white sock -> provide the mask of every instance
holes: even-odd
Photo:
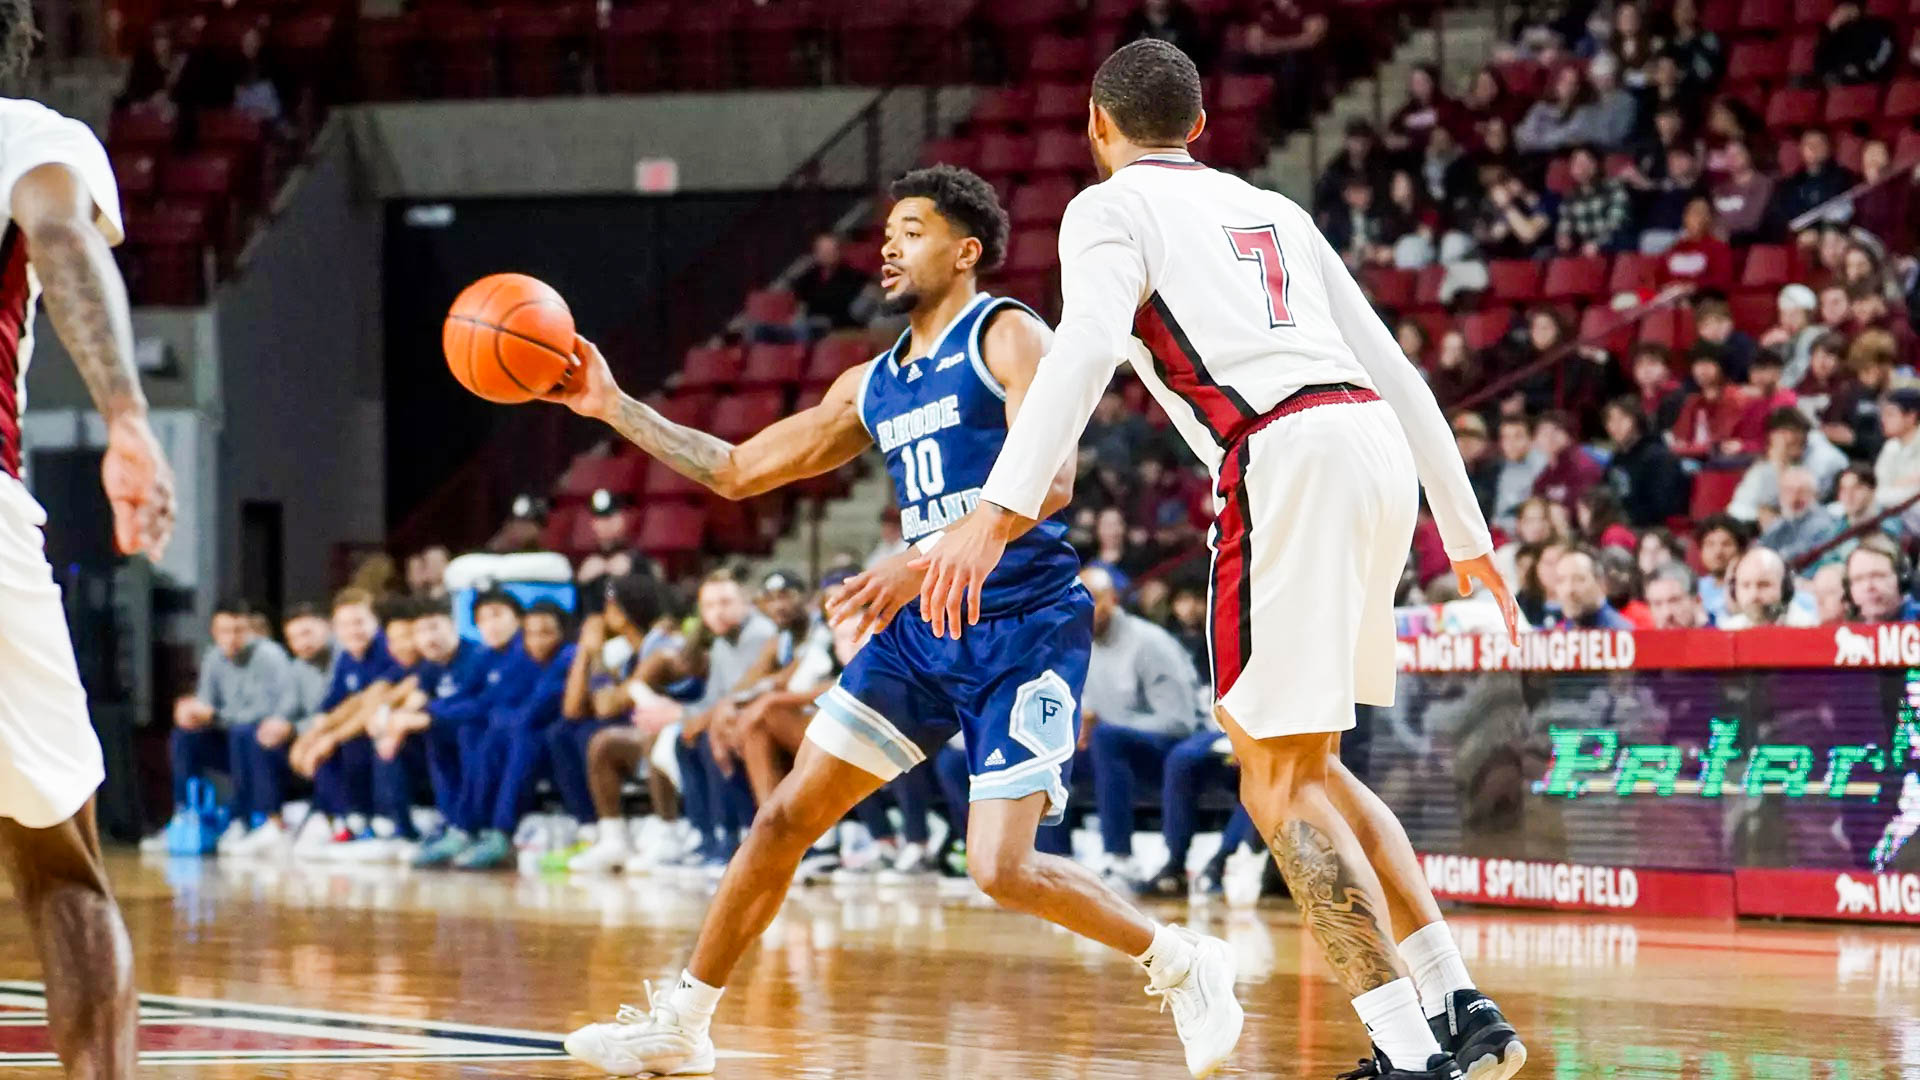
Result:
[[[1171,986],[1183,979],[1191,968],[1194,956],[1194,946],[1170,925],[1156,924],[1153,939],[1146,951],[1133,958],[1148,971],[1153,985],[1157,987]]]
[[[687,1027],[696,1030],[706,1030],[725,988],[710,986],[699,980],[683,969],[680,978],[668,994],[668,1002]]]
[[[596,845],[630,849],[630,835],[623,818],[613,818],[600,820],[597,826]]]
[[[1437,921],[1415,932],[1399,943],[1399,953],[1407,965],[1415,982],[1425,1013],[1430,1018],[1445,1014],[1447,1006],[1447,995],[1456,991],[1475,989],[1475,985],[1465,965],[1450,929],[1444,921]]]
[[[1353,999],[1353,1006],[1369,1032],[1374,1044],[1396,1069],[1423,1070],[1430,1057],[1441,1052],[1422,1011],[1413,980],[1409,978],[1399,978]]]

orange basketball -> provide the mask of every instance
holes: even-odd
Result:
[[[576,326],[565,302],[556,291],[536,278],[505,272],[481,278],[456,297],[443,328],[443,348],[453,376],[471,392],[487,400],[505,404],[523,403],[557,388],[569,379],[573,366],[572,350]]]

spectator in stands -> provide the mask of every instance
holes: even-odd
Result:
[[[1386,153],[1381,149],[1373,125],[1364,119],[1355,119],[1348,122],[1341,151],[1324,170],[1315,188],[1313,208],[1323,221],[1344,208],[1345,193],[1349,184],[1358,178],[1377,191],[1384,190],[1389,165]]]
[[[1705,293],[1694,304],[1697,344],[1711,347],[1720,354],[1728,377],[1738,382],[1746,382],[1753,360],[1758,351],[1758,346],[1751,336],[1738,329],[1729,304],[1721,295]]]
[[[1755,521],[1762,509],[1779,503],[1781,496],[1780,484],[1785,471],[1794,468],[1805,468],[1815,479],[1816,493],[1830,489],[1834,480],[1847,465],[1847,457],[1825,439],[1796,407],[1782,406],[1769,411],[1765,421],[1765,453],[1750,465],[1732,496],[1726,512],[1745,521]]]
[[[1509,346],[1510,357],[1506,365],[1510,372],[1533,368],[1532,374],[1520,379],[1502,408],[1511,408],[1517,398],[1528,412],[1536,412],[1560,405],[1580,412],[1600,404],[1613,358],[1595,346],[1577,346],[1570,343],[1570,327],[1559,308],[1542,304],[1526,314],[1524,339]],[[1560,364],[1544,362],[1560,357]]]
[[[1390,119],[1384,141],[1391,151],[1416,155],[1423,151],[1430,134],[1441,127],[1456,133],[1465,128],[1467,123],[1466,115],[1460,104],[1447,95],[1442,87],[1438,68],[1429,64],[1416,64],[1410,70],[1408,76],[1408,99]]]
[[[1329,19],[1317,0],[1257,0],[1252,6],[1251,23],[1244,28],[1244,66],[1275,78],[1274,102],[1282,128],[1292,130],[1318,106],[1322,70],[1318,59],[1329,30]]]
[[[1600,550],[1599,569],[1609,602],[1636,630],[1652,628],[1652,614],[1643,598],[1644,580],[1632,550],[1617,547],[1611,547]]]
[[[1122,589],[1129,587],[1134,576],[1151,566],[1151,553],[1131,541],[1126,516],[1122,508],[1111,506],[1100,510],[1097,516],[1092,547],[1081,553],[1083,563],[1090,566],[1100,566],[1114,576]]]
[[[1419,321],[1411,318],[1402,318],[1393,327],[1396,342],[1409,362],[1424,370],[1427,366],[1427,357],[1430,350],[1426,331]]]
[[[1327,215],[1322,230],[1328,241],[1341,256],[1350,269],[1357,269],[1364,263],[1372,262],[1372,252],[1387,241],[1384,217],[1375,209],[1375,189],[1365,177],[1356,175],[1347,179],[1339,208]]]
[[[1828,511],[1837,517],[1841,531],[1849,531],[1878,519],[1878,529],[1893,539],[1900,540],[1904,533],[1901,516],[1880,517],[1882,510],[1877,498],[1877,478],[1872,466],[1854,463],[1841,472],[1835,486],[1836,499]]]
[[[1811,625],[1812,619],[1791,605],[1790,573],[1780,553],[1766,546],[1756,544],[1740,555],[1734,564],[1731,609],[1726,617],[1717,621],[1717,625],[1726,630],[1740,630],[1763,626],[1792,625]]]
[[[1094,600],[1094,644],[1082,706],[1082,738],[1089,747],[1104,851],[1110,866],[1130,880],[1152,879],[1133,866],[1133,809],[1138,777],[1160,780],[1170,751],[1203,724],[1199,683],[1187,654],[1167,631],[1123,609],[1113,577],[1097,566],[1081,572],[1081,580]]]
[[[1433,262],[1437,254],[1437,232],[1442,222],[1441,213],[1429,203],[1422,188],[1408,170],[1396,170],[1389,179],[1387,201],[1381,212],[1384,243],[1370,254],[1370,262],[1405,269],[1421,269]],[[1451,142],[1452,136],[1437,133],[1429,142],[1429,147],[1440,141]]]
[[[1847,348],[1846,367],[1851,371],[1856,383],[1852,415],[1846,419],[1845,428],[1829,423],[1827,431],[1830,439],[1845,448],[1855,460],[1870,460],[1880,453],[1885,434],[1882,428],[1880,398],[1895,385],[1895,373],[1900,358],[1893,336],[1879,330],[1859,334]]]
[[[1668,438],[1679,456],[1696,459],[1737,458],[1758,452],[1764,440],[1765,414],[1745,388],[1729,382],[1724,353],[1710,343],[1700,342],[1690,352],[1691,372],[1697,389],[1687,396]]]
[[[1862,183],[1878,186],[1854,198],[1852,224],[1870,234],[1890,251],[1908,251],[1913,247],[1915,236],[1911,221],[1915,190],[1913,172],[1893,173],[1891,150],[1885,138],[1866,139],[1861,152]]]
[[[1479,141],[1471,156],[1479,171],[1491,166],[1499,168],[1511,173],[1520,171],[1523,165],[1519,152],[1513,143],[1514,124],[1501,116],[1491,116],[1477,125],[1475,131]],[[1477,183],[1475,188],[1483,190],[1485,185]],[[1484,176],[1484,170],[1478,174]]]
[[[823,232],[814,237],[811,263],[791,282],[791,289],[806,315],[807,321],[816,334],[861,327],[862,320],[857,312],[858,302],[870,284],[868,275],[844,262],[840,237],[830,232]]]
[[[1131,472],[1147,444],[1152,438],[1152,431],[1143,415],[1127,407],[1124,396],[1116,389],[1108,388],[1096,406],[1081,443],[1082,447],[1091,449],[1097,465],[1124,473]]]
[[[1597,142],[1601,132],[1593,95],[1577,65],[1566,65],[1559,69],[1554,78],[1549,97],[1533,105],[1513,133],[1513,143],[1522,154],[1550,154]]]
[[[1709,625],[1709,620],[1695,590],[1694,576],[1683,562],[1675,562],[1662,567],[1648,576],[1645,586],[1645,598],[1654,630],[1695,629]]]
[[[1153,39],[1173,44],[1187,54],[1203,72],[1210,70],[1213,57],[1213,42],[1206,34],[1202,21],[1191,5],[1184,0],[1143,0],[1122,22],[1114,44],[1115,48],[1138,40]]]
[[[1203,680],[1210,679],[1209,636],[1207,605],[1205,590],[1184,584],[1173,592],[1170,604],[1167,628],[1189,654],[1195,665],[1197,675]]]
[[[1595,98],[1593,106],[1594,144],[1608,152],[1626,148],[1635,131],[1639,107],[1637,96],[1621,84],[1621,61],[1611,54],[1603,53],[1594,57],[1588,64],[1588,75]]]
[[[283,728],[297,705],[294,678],[286,652],[272,640],[256,637],[250,623],[251,607],[242,600],[228,599],[216,604],[211,623],[211,643],[201,657],[196,693],[176,701],[170,747],[175,811],[187,812],[190,805],[186,790],[189,780],[204,780],[208,772],[219,771],[231,778],[233,823],[220,840],[222,851],[230,851],[245,837],[252,814],[276,814],[280,806],[256,807],[252,782],[261,727]]]
[[[906,549],[906,545],[901,532],[899,508],[890,501],[881,511],[879,537],[860,565],[866,568],[870,568],[882,561]]]
[[[1713,100],[1707,112],[1703,139],[1706,149],[1706,172],[1711,176],[1727,175],[1733,171],[1729,154],[1734,143],[1742,144],[1749,151],[1754,162],[1765,162],[1770,159],[1773,147],[1764,119],[1753,107],[1730,95],[1722,95]]]
[[[1600,572],[1597,552],[1583,546],[1575,546],[1559,557],[1555,570],[1560,616],[1554,628],[1580,629],[1632,630],[1634,625],[1610,604]]]
[[[1638,91],[1635,124],[1629,137],[1644,150],[1650,146],[1668,147],[1693,142],[1693,133],[1699,118],[1699,95],[1685,83],[1683,73],[1673,57],[1662,54],[1650,66],[1648,83]]]
[[[263,36],[259,26],[251,26],[242,34],[239,44],[239,59],[235,75],[234,108],[261,121],[269,133],[282,134],[283,110],[276,83],[262,56]]]
[[[1818,320],[1820,325],[1829,331],[1844,332],[1849,329],[1852,321],[1851,303],[1846,286],[1839,281],[1830,281],[1818,288]]]
[[[1777,409],[1797,410],[1797,394],[1781,385],[1785,361],[1779,353],[1769,350],[1762,350],[1756,353],[1749,370],[1747,387],[1760,405],[1769,415]]]
[[[1664,432],[1672,430],[1688,394],[1673,375],[1671,354],[1667,347],[1657,342],[1642,342],[1635,345],[1631,353],[1631,373],[1634,381],[1638,405],[1643,416],[1647,417],[1653,431]]]
[[[505,694],[488,713],[462,732],[461,754],[463,796],[467,828],[475,838],[468,847],[453,856],[449,863],[456,869],[483,870],[504,867],[514,856],[512,839],[532,801],[534,784],[548,769],[546,754],[548,729],[560,719],[567,681],[575,656],[564,611],[551,601],[539,601],[529,607],[521,623],[519,648],[527,668],[518,694]]]
[[[1847,600],[1845,586],[1845,560],[1836,560],[1822,563],[1814,572],[1811,579],[1811,590],[1814,600],[1814,614],[1818,625],[1825,626],[1845,622],[1847,618]]]
[[[542,532],[547,516],[547,508],[544,500],[530,495],[519,495],[510,504],[509,519],[484,547],[486,551],[496,554],[508,554],[539,550]]]
[[[1687,556],[1684,547],[1668,528],[1656,526],[1643,531],[1637,546],[1637,563],[1644,578],[1649,578],[1662,567],[1674,563],[1685,564]]]
[[[1754,243],[1766,234],[1768,210],[1774,197],[1774,181],[1755,167],[1751,148],[1747,142],[1733,141],[1725,147],[1726,168],[1712,185],[1711,192],[1718,230],[1734,244],[1744,246]]]
[[[1668,15],[1672,27],[1662,43],[1662,55],[1672,59],[1683,74],[1689,89],[1697,93],[1706,93],[1717,87],[1725,71],[1725,46],[1716,33],[1702,26],[1699,0],[1675,0]]]
[[[1626,521],[1636,528],[1655,526],[1686,513],[1691,483],[1673,450],[1650,429],[1646,415],[1632,396],[1611,400],[1603,412],[1604,425],[1615,450],[1605,470],[1607,484],[1623,506]]]
[[[1782,288],[1776,300],[1777,321],[1758,341],[1763,349],[1775,351],[1783,360],[1779,385],[1794,391],[1806,377],[1811,365],[1811,356],[1814,345],[1825,333],[1825,329],[1814,324],[1813,317],[1818,305],[1816,294],[1804,284],[1790,284]]]
[[[1654,57],[1653,41],[1643,9],[1637,0],[1621,0],[1614,5],[1611,31],[1603,48],[1588,54],[1594,61],[1603,56],[1615,57],[1625,74],[1625,81],[1632,86],[1643,85],[1646,78],[1645,69]]]
[[[1853,440],[1851,419],[1855,411],[1854,402],[1860,391],[1859,384],[1843,361],[1849,345],[1845,336],[1815,325],[1808,328],[1813,332],[1805,372],[1795,386],[1796,404],[1836,446],[1851,447]]]
[[[1534,493],[1566,508],[1569,515],[1585,493],[1602,479],[1602,467],[1579,445],[1577,424],[1570,414],[1556,411],[1543,414],[1535,426],[1535,443],[1548,462],[1535,480]]]
[[[1696,195],[1688,199],[1683,215],[1680,236],[1666,252],[1661,264],[1663,285],[1675,282],[1686,282],[1703,289],[1727,290],[1734,284],[1733,251],[1727,241],[1715,234],[1715,221],[1711,201],[1703,195]]]
[[[1558,540],[1542,544],[1524,544],[1514,553],[1513,566],[1519,580],[1514,592],[1516,601],[1526,619],[1529,627],[1546,628],[1558,620],[1560,611],[1557,590],[1557,579],[1553,574],[1560,558],[1568,548],[1565,541]]]
[[[1510,90],[1505,79],[1496,66],[1486,66],[1476,72],[1469,85],[1468,91],[1461,104],[1468,120],[1476,130],[1487,120],[1496,117],[1509,125],[1520,119],[1528,103]]]
[[[1454,415],[1451,424],[1456,442],[1484,516],[1491,520],[1494,516],[1494,506],[1498,493],[1499,474],[1502,470],[1502,460],[1495,450],[1484,418],[1476,413],[1463,411]]]
[[[1617,549],[1631,556],[1637,544],[1636,536],[1626,523],[1625,512],[1618,496],[1609,485],[1601,484],[1590,489],[1578,501],[1574,513],[1577,537],[1580,542],[1602,554],[1611,549]]]
[[[1501,461],[1495,485],[1494,508],[1489,520],[1499,528],[1510,530],[1516,528],[1516,516],[1526,502],[1533,497],[1535,482],[1547,465],[1547,456],[1535,443],[1532,423],[1523,415],[1501,417],[1499,424],[1498,445]],[[1539,507],[1542,525],[1547,525],[1545,502]],[[1545,540],[1544,533],[1534,539]]]
[[[1757,542],[1780,553],[1783,558],[1797,563],[1843,531],[1840,522],[1820,504],[1816,477],[1811,470],[1800,466],[1790,466],[1780,473],[1777,501],[1778,515],[1774,523],[1759,535]]]
[[[1486,194],[1474,223],[1474,238],[1482,254],[1489,258],[1531,258],[1551,237],[1556,206],[1550,199],[1534,192],[1515,174],[1497,167],[1490,171],[1485,188]]]
[[[1631,203],[1623,183],[1603,175],[1598,154],[1590,145],[1574,147],[1568,159],[1572,186],[1560,208],[1557,243],[1561,252],[1593,255],[1619,250],[1632,236]]]
[[[1437,209],[1443,220],[1450,220],[1472,210],[1480,196],[1476,160],[1463,149],[1455,132],[1448,128],[1436,128],[1430,136],[1418,164],[1418,191],[1424,198],[1424,203]]]
[[[1432,364],[1425,367],[1428,382],[1443,409],[1457,404],[1483,385],[1484,373],[1480,361],[1467,346],[1464,334],[1457,329],[1448,329],[1441,339],[1439,348]]]
[[[450,554],[444,545],[431,545],[407,557],[405,565],[405,582],[407,593],[418,599],[431,599],[446,596],[444,577]]]
[[[629,514],[629,500],[625,495],[605,490],[594,491],[589,500],[589,523],[595,547],[581,559],[575,576],[585,595],[600,595],[604,590],[607,578],[623,576],[646,568],[645,558],[632,548],[632,520]]]
[[[1879,407],[1881,426],[1885,439],[1875,463],[1875,473],[1878,480],[1877,500],[1882,510],[1900,506],[1920,494],[1920,389],[1904,387],[1888,391],[1882,398]],[[1908,513],[1909,523],[1920,516]]]
[[[1717,623],[1728,614],[1727,575],[1732,565],[1747,544],[1749,533],[1744,523],[1725,514],[1713,514],[1696,527],[1695,538],[1699,561],[1703,572],[1698,584],[1700,600],[1710,620]]]
[[[1768,210],[1769,226],[1774,235],[1786,235],[1796,220],[1843,194],[1859,182],[1859,176],[1833,159],[1831,138],[1824,129],[1815,127],[1804,130],[1799,139],[1802,164],[1800,170],[1782,179],[1776,187]]]
[[[1856,85],[1881,81],[1892,68],[1897,53],[1891,26],[1885,19],[1864,14],[1860,0],[1837,0],[1819,37],[1814,60],[1814,73],[1817,79],[1829,85]]]
[[[1871,333],[1884,333],[1892,339],[1894,361],[1897,367],[1910,365],[1916,358],[1916,339],[1910,323],[1904,318],[1893,314],[1889,309],[1885,294],[1878,282],[1866,281],[1849,287],[1850,328],[1862,338]]]
[[[1920,604],[1902,590],[1909,572],[1906,557],[1892,540],[1871,535],[1864,538],[1847,556],[1844,565],[1844,580],[1849,620],[1860,622],[1920,621]]]
[[[1713,241],[1712,203],[1707,202],[1707,222],[1696,227],[1698,239],[1682,235],[1688,229],[1687,214],[1692,202],[1705,199],[1695,148],[1682,141],[1662,150],[1664,157],[1657,179],[1648,180],[1637,166],[1622,175],[1621,182],[1639,191],[1640,208],[1636,216],[1641,229],[1638,241],[1639,250],[1646,254],[1664,254],[1682,239],[1693,239],[1696,244]],[[1683,270],[1662,263],[1662,283],[1681,277],[1691,280]]]

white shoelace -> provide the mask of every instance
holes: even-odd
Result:
[[[659,1014],[665,1006],[663,1000],[665,995],[654,990],[650,980],[643,980],[643,988],[649,1008],[643,1010],[631,1004],[622,1004],[616,1012],[614,1023],[622,1025],[648,1027],[664,1027],[668,1026]]]
[[[1188,974],[1178,982],[1164,987],[1147,986],[1144,991],[1148,996],[1160,998],[1160,1012],[1165,1013],[1168,1003],[1172,1003],[1176,1027],[1183,1029],[1197,1018],[1200,1006],[1198,987],[1194,982],[1195,972],[1190,968]]]

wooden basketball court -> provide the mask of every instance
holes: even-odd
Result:
[[[599,1075],[557,1055],[559,1034],[643,998],[642,981],[675,975],[705,904],[705,890],[644,878],[583,881],[360,868],[326,869],[114,857],[113,869],[136,947],[149,1078],[569,1078]],[[840,886],[799,890],[737,978],[715,1023],[722,1078],[937,1077],[1183,1078],[1173,1026],[1141,992],[1144,976],[1128,962],[1040,923],[930,885],[899,888]],[[1909,930],[1840,926],[1654,922],[1479,910],[1454,913],[1454,927],[1476,976],[1521,1027],[1534,1053],[1524,1078],[1672,1077],[1839,1080],[1920,1076],[1920,936]],[[1348,1003],[1306,952],[1310,943],[1286,902],[1238,912],[1217,903],[1164,905],[1157,913],[1228,937],[1240,957],[1248,1024],[1232,1076],[1332,1078],[1365,1050]],[[0,1076],[56,1076],[37,1008],[37,972],[18,913],[0,903]]]

